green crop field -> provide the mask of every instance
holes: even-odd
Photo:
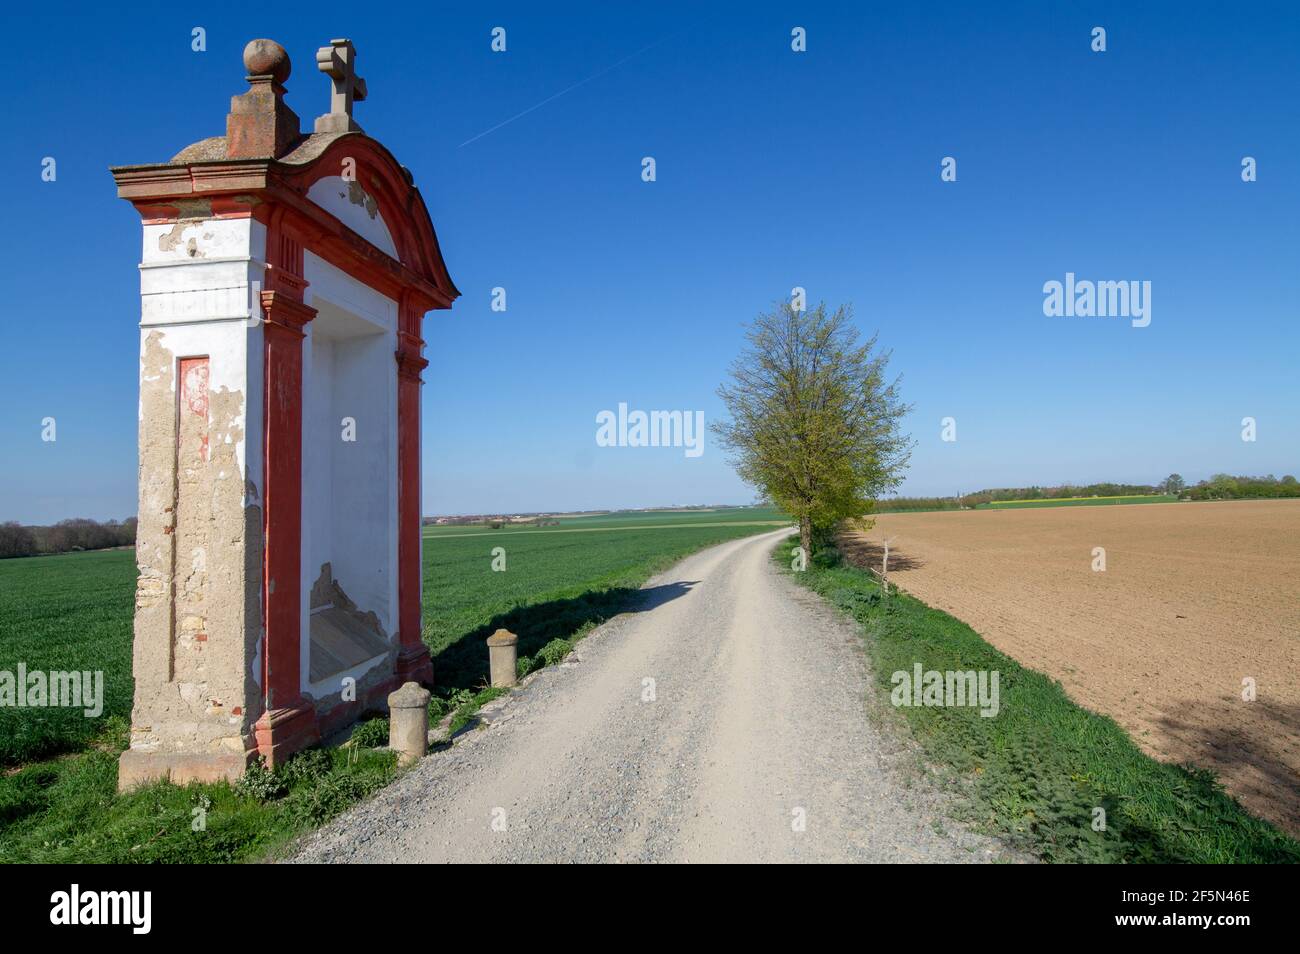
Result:
[[[687,527],[743,526],[748,525],[776,527],[786,522],[773,507],[744,507],[713,510],[623,512],[547,518],[555,521],[555,526],[539,526],[527,524],[504,524],[498,529],[481,524],[425,526],[423,534],[427,538],[491,535],[551,533],[558,532],[588,532],[618,530],[670,530]]]
[[[1084,497],[1052,499],[1048,498],[1007,501],[994,501],[978,509],[1026,509],[1047,507],[1137,504],[1178,502],[1178,495],[1143,495],[1100,497]]]
[[[133,551],[109,551],[0,561],[0,670],[103,670],[105,690],[104,712],[87,719],[80,710],[0,707],[0,861],[87,862],[226,862],[262,857],[386,784],[395,772],[392,754],[366,747],[386,740],[386,728],[355,747],[292,760],[282,773],[252,772],[238,786],[157,784],[122,796],[115,793],[117,755],[126,744],[133,686],[130,677],[135,568]],[[482,700],[501,690],[486,689],[487,652],[482,640],[499,625],[518,633],[521,663],[530,670],[560,659],[573,641],[605,618],[636,607],[639,586],[657,571],[701,547],[789,525],[769,507],[723,511],[611,514],[561,519],[560,526],[493,530],[487,527],[429,527],[424,544],[424,635],[434,656],[439,694],[430,711],[469,716]],[[191,825],[196,808],[206,812],[206,830],[197,837]],[[505,550],[505,571],[492,570],[494,547]]]
[[[78,747],[103,730],[107,718],[129,718],[133,690],[131,678],[132,623],[136,569],[133,549],[0,560],[0,670],[15,673],[20,662],[29,670],[98,671],[104,672],[104,711],[99,718],[86,718],[81,710],[61,708],[26,708],[0,707],[0,766]]]
[[[567,636],[619,611],[650,573],[701,547],[782,526],[786,522],[772,508],[737,508],[718,511],[624,513],[560,519],[560,526],[492,529],[488,527],[428,527],[424,547],[424,634],[438,664],[438,683],[447,689],[476,688],[487,652],[476,642],[499,624],[519,629],[521,655],[529,655],[550,639]],[[97,718],[86,718],[80,710],[0,707],[0,766],[76,749],[104,731],[107,719],[129,719],[132,695],[130,676],[135,569],[134,551],[124,550],[0,560],[0,671],[15,672],[20,662],[31,670],[98,670],[104,672],[104,712]],[[492,549],[505,549],[505,572],[492,570]]]

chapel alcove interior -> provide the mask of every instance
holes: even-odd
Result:
[[[318,312],[310,324],[304,364],[303,452],[305,481],[303,487],[303,584],[308,688],[314,695],[338,691],[339,678],[348,675],[358,678],[393,652],[397,615],[396,430],[394,341],[393,331],[344,307],[316,296],[311,304]]]

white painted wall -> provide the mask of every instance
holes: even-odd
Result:
[[[305,253],[306,302],[319,312],[308,326],[304,352],[304,440],[302,684],[313,697],[338,691],[338,677],[316,686],[307,684],[310,653],[310,590],[324,562],[331,562],[335,579],[361,609],[375,611],[387,635],[394,638],[398,617],[397,588],[397,499],[396,344],[397,304],[312,254]],[[356,442],[342,441],[343,417],[356,419]]]
[[[397,511],[396,491],[390,476],[397,463],[391,445],[389,419],[395,412],[395,365],[393,344],[382,333],[337,342],[335,349],[333,419],[336,425],[345,415],[356,418],[356,441],[348,444],[339,440],[336,427],[333,458],[334,501],[332,545],[336,578],[344,582],[344,589],[360,607],[376,609],[387,633],[392,634],[396,627],[396,607],[390,588],[396,577],[396,551],[391,545],[393,518]]]
[[[207,220],[181,225],[146,225],[143,229],[143,247],[140,268],[141,296],[141,354],[148,335],[154,330],[163,333],[162,345],[178,357],[211,355],[209,387],[216,392],[224,388],[245,394],[245,409],[241,425],[245,436],[235,449],[242,481],[249,481],[261,504],[262,378],[263,359],[260,299],[257,294],[264,271],[265,227],[250,218]]]

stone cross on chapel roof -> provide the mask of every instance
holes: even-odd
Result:
[[[315,119],[315,133],[340,133],[352,131],[362,131],[352,116],[353,102],[365,100],[367,92],[365,81],[355,73],[356,51],[350,39],[332,39],[329,46],[318,49],[316,58],[319,70],[330,76],[333,82],[330,112]]]

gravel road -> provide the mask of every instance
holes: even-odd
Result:
[[[866,661],[853,625],[771,565],[770,551],[788,530],[722,544],[691,556],[647,584],[642,608],[612,620],[583,640],[565,663],[539,671],[514,693],[484,709],[484,727],[465,733],[448,749],[434,753],[378,795],[301,841],[293,860],[304,862],[981,862],[1006,857],[1001,846],[945,820],[942,801],[913,769],[916,757],[868,712]]]

